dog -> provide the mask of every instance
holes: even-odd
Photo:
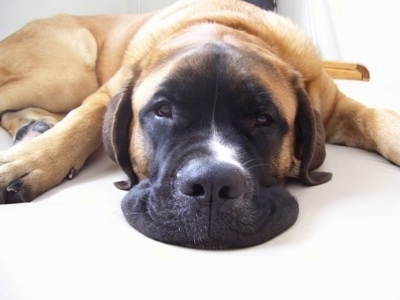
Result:
[[[283,184],[289,178],[297,179],[306,185],[317,185],[330,181],[331,173],[315,171],[325,160],[325,142],[345,145],[378,152],[394,164],[400,165],[400,116],[392,111],[368,108],[343,94],[324,70],[316,49],[305,33],[287,19],[238,0],[183,0],[155,13],[136,15],[114,15],[80,17],[64,15],[32,22],[0,43],[0,104],[1,124],[14,138],[16,145],[0,153],[0,203],[28,202],[68,178],[73,178],[91,154],[103,144],[107,154],[126,172],[127,180],[115,183],[117,187],[128,191],[121,205],[127,221],[146,236],[159,241],[188,247],[214,249],[247,247],[263,243],[283,232],[295,222],[298,215],[298,203],[286,190]]]

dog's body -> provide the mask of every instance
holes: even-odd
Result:
[[[376,151],[400,166],[400,116],[390,111],[370,109],[343,95],[324,71],[313,45],[297,27],[283,18],[240,1],[230,0],[207,0],[203,1],[179,1],[161,12],[148,15],[83,17],[60,16],[32,23],[0,43],[0,103],[1,125],[21,142],[0,154],[0,203],[26,202],[61,182],[66,177],[72,177],[82,166],[89,155],[102,144],[102,125],[104,117],[103,139],[106,150],[128,175],[129,181],[119,183],[119,187],[130,190],[122,204],[127,220],[146,235],[161,241],[197,247],[244,247],[264,242],[286,229],[295,221],[298,211],[297,203],[279,184],[292,176],[311,186],[330,180],[330,174],[310,171],[322,164],[325,156],[324,145],[325,141]],[[44,133],[26,142],[29,132]]]

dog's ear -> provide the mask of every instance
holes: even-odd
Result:
[[[305,89],[296,81],[295,88],[298,105],[297,113],[295,122],[296,124],[296,134],[295,153],[300,162],[300,168],[298,176],[299,180],[305,184],[310,185],[316,185],[324,183],[330,180],[332,176],[332,173],[320,172],[312,172],[310,171],[320,166],[323,162],[325,158],[325,133],[324,128],[320,114],[312,108],[311,101]]]
[[[133,118],[132,105],[132,99],[133,89],[132,84],[128,84],[122,91],[111,99],[104,117],[103,128],[103,142],[105,150],[109,157],[117,163],[128,176],[128,180],[115,183],[116,187],[124,190],[128,190],[138,182],[136,174],[134,172],[129,154],[130,134],[130,129]]]

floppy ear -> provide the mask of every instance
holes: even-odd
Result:
[[[124,190],[128,190],[138,182],[136,174],[134,173],[129,154],[130,134],[130,129],[133,118],[132,105],[132,99],[133,89],[132,84],[128,84],[123,91],[118,94],[111,99],[104,117],[103,128],[103,142],[105,150],[109,157],[117,163],[128,176],[128,180],[115,183],[116,187]]]
[[[332,176],[332,173],[320,172],[309,172],[312,170],[320,166],[323,162],[325,158],[325,133],[324,128],[320,114],[312,108],[310,99],[305,90],[297,83],[296,91],[296,95],[298,102],[298,108],[296,118],[296,153],[301,162],[300,166],[299,177],[300,181],[308,185],[316,185],[324,183],[330,180]]]

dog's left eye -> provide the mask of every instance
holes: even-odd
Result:
[[[172,108],[170,103],[166,101],[163,101],[156,106],[156,110],[155,111],[157,116],[159,117],[168,118],[172,118]]]
[[[263,113],[258,116],[256,120],[256,125],[257,127],[264,126],[269,126],[271,124],[272,120],[272,118],[267,114]]]

